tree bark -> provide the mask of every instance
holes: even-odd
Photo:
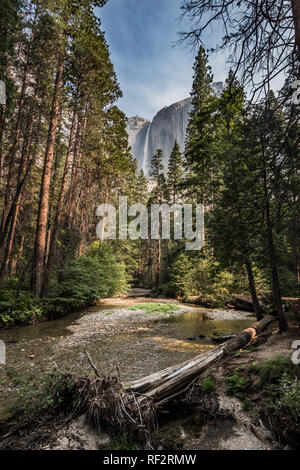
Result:
[[[18,185],[25,175],[27,180],[29,173],[27,171],[27,167],[28,163],[33,131],[34,113],[34,109],[31,110],[28,117],[23,145],[19,167],[18,178]],[[21,190],[16,199],[13,209],[12,213],[11,228],[8,235],[7,242],[6,240],[7,246],[5,251],[5,255],[3,260],[0,277],[3,278],[7,270],[9,263],[13,247],[16,227],[18,218],[22,194]],[[32,108],[33,108],[34,104],[37,94],[37,85],[34,94]],[[24,179],[22,190],[24,189],[25,181]],[[1,272],[4,270],[4,273]]]
[[[159,231],[159,237],[157,241],[157,257],[156,276],[156,286],[159,287],[161,282],[161,240],[160,229]]]
[[[297,55],[299,63],[300,65],[300,0],[291,0],[292,11],[293,15],[294,22],[295,36],[295,44],[297,51]]]
[[[53,162],[54,158],[54,152],[60,105],[59,99],[61,90],[64,64],[63,58],[59,56],[57,67],[55,85],[50,120],[44,164],[40,194],[35,244],[31,282],[31,287],[32,291],[35,295],[40,296],[42,288],[43,267],[46,245],[46,235],[48,218],[49,202],[50,186]]]
[[[3,137],[5,128],[6,112],[6,105],[1,105],[0,103],[0,184],[1,182],[2,176],[3,158],[2,160],[3,150]]]
[[[251,294],[252,301],[255,314],[258,321],[262,319],[263,315],[261,309],[257,296],[254,278],[253,274],[252,265],[250,261],[246,261],[246,266],[248,277],[249,286]]]
[[[14,133],[13,143],[10,149],[9,156],[9,166],[7,175],[6,180],[6,185],[4,201],[4,207],[3,209],[0,227],[0,234],[3,234],[7,216],[9,212],[9,207],[11,196],[11,189],[13,176],[13,172],[15,164],[15,159],[18,148],[19,141],[21,129],[21,118],[24,111],[24,102],[27,85],[29,70],[29,58],[27,54],[27,59],[25,63],[22,82],[21,92],[19,102],[17,118]]]
[[[60,191],[54,220],[53,227],[50,240],[49,251],[45,273],[43,281],[42,294],[43,296],[47,295],[49,286],[50,278],[53,266],[54,261],[57,238],[61,220],[63,207],[67,185],[68,179],[68,173],[70,169],[72,153],[74,141],[74,137],[76,117],[76,108],[74,108],[73,113],[66,158],[65,162],[64,171],[61,183]]]
[[[76,214],[75,210],[76,206],[76,200],[77,188],[79,176],[79,165],[82,158],[82,146],[84,138],[87,125],[87,115],[89,106],[87,102],[84,111],[83,119],[78,118],[77,130],[76,132],[74,154],[73,163],[72,167],[71,184],[69,193],[68,197],[69,201],[69,214],[67,220],[67,224],[69,228],[72,228],[74,218]]]
[[[273,239],[273,233],[271,217],[270,212],[270,207],[268,191],[267,184],[267,176],[265,167],[264,166],[263,177],[263,181],[265,200],[265,214],[267,234],[267,240],[269,255],[272,277],[273,290],[275,306],[277,312],[280,332],[287,330],[288,326],[283,311],[281,294],[278,273],[276,252]]]
[[[9,240],[11,238],[11,234],[14,227],[12,218],[15,211],[16,204],[18,200],[22,190],[22,188],[26,180],[29,173],[32,162],[32,159],[28,164],[27,169],[22,179],[18,184],[16,194],[10,208],[7,218],[5,226],[5,230],[4,234],[5,236],[9,226],[9,220],[10,222],[10,227],[8,233]],[[1,267],[0,274],[0,288],[2,284],[6,273],[7,261],[9,257],[9,251],[10,245],[6,243],[6,246]]]

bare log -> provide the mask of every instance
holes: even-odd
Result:
[[[158,405],[160,405],[182,392],[196,377],[216,361],[221,358],[238,350],[245,347],[250,343],[266,328],[274,321],[274,317],[268,316],[259,321],[249,328],[236,335],[231,339],[205,354],[198,355],[194,359],[172,366],[126,385],[127,390],[145,395]]]
[[[237,309],[250,312],[254,312],[254,308],[253,301],[249,298],[243,296],[235,295],[233,294],[230,301],[230,305]],[[259,305],[260,308],[262,313],[266,313],[266,309],[260,300]]]

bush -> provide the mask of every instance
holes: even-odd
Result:
[[[244,401],[246,397],[247,391],[250,385],[250,381],[242,376],[236,371],[233,375],[229,376],[226,377],[227,387],[227,393],[236,397]]]
[[[73,309],[81,308],[87,305],[91,305],[94,301],[102,298],[111,297],[127,290],[128,286],[126,273],[124,264],[117,259],[109,245],[105,244],[99,250],[99,241],[92,244],[86,255],[73,260],[63,273],[63,280],[51,285],[49,297],[41,299],[36,297],[29,291],[20,291],[17,298],[16,295],[18,288],[18,279],[9,279],[2,290],[0,297],[0,327],[32,323],[39,317],[43,315],[61,315],[67,313]]]
[[[170,285],[175,291],[177,295],[186,298],[192,295],[198,295],[202,304],[214,307],[223,307],[230,299],[230,295],[233,291],[234,277],[229,271],[221,270],[219,264],[209,256],[198,255],[190,258],[187,254],[180,254],[171,266]]]
[[[264,387],[270,385],[278,384],[285,373],[287,373],[288,369],[291,369],[291,364],[290,360],[283,356],[277,355],[275,358],[267,361],[261,366],[258,368],[259,380],[259,386]]]
[[[18,297],[16,297],[16,289],[14,280],[9,280],[1,291],[0,300],[0,328],[5,327],[27,323],[31,323],[44,314],[43,304],[41,300],[28,291],[20,291]]]
[[[215,389],[215,385],[213,380],[212,377],[208,376],[203,381],[201,387],[202,385],[202,389],[203,393],[208,394],[212,393]]]
[[[111,250],[109,246],[105,246],[99,250],[99,245],[93,244],[87,254],[73,261],[67,269],[64,275],[64,280],[56,285],[54,291],[51,295],[48,301],[48,311],[63,312],[68,311],[73,308],[79,308],[86,305],[91,304],[96,300],[103,298],[112,297],[120,293],[125,291],[128,287],[126,280],[125,268],[123,264],[118,262]]]
[[[193,294],[193,287],[191,271],[192,269],[192,264],[189,258],[186,254],[180,254],[174,262],[171,267],[170,276],[170,285],[175,291],[176,295],[185,298]]]
[[[298,422],[300,422],[300,380],[296,377],[291,377],[286,373],[280,378],[279,389],[280,396],[274,406],[277,411],[280,410],[292,416]]]

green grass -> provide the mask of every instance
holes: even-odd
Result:
[[[209,376],[205,378],[202,383],[202,389],[203,393],[209,394],[213,392],[215,389],[215,385],[213,380],[212,377]]]
[[[138,310],[142,310],[146,312],[144,313],[150,314],[154,313],[171,314],[179,310],[180,308],[179,306],[172,304],[149,303],[148,303],[144,304],[140,304],[136,305],[133,307],[129,307],[128,310],[136,311]]]
[[[133,442],[134,443],[127,441],[124,437],[117,441],[113,441],[111,444],[111,450],[116,450],[114,451],[123,450],[139,450],[138,444]]]

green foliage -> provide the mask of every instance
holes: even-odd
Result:
[[[183,161],[182,156],[179,145],[176,140],[169,159],[168,168],[168,178],[167,182],[168,186],[170,200],[171,204],[176,202],[180,194],[181,183],[182,183],[184,173],[183,170]]]
[[[262,394],[265,398],[264,403],[263,416],[267,416],[268,421],[276,438],[282,443],[287,443],[295,448],[299,448],[300,436],[300,388],[299,367],[293,365],[290,360],[282,356],[278,356],[273,359],[265,362],[258,370],[259,378],[259,386]]]
[[[36,378],[33,374],[27,375],[19,372],[12,368],[7,369],[7,376],[13,387],[17,388],[18,392],[18,406],[23,415],[31,415],[35,414],[39,411],[52,409],[57,411],[60,408],[71,411],[76,407],[76,403],[74,397],[75,384],[72,378],[67,373],[59,371],[55,369],[41,378]]]
[[[251,400],[250,400],[247,398],[245,398],[242,402],[242,407],[244,411],[249,411],[251,408]]]
[[[32,292],[21,290],[16,297],[17,279],[10,279],[1,291],[0,298],[0,328],[15,325],[27,323],[33,323],[38,318],[43,315],[43,302],[38,298],[31,293]]]
[[[170,286],[175,289],[175,291],[178,296],[187,297],[193,293],[192,285],[192,278],[191,276],[192,264],[189,258],[185,253],[181,253],[173,263],[170,270]]]
[[[101,298],[106,292],[105,287],[101,284],[102,274],[100,266],[96,259],[88,256],[83,256],[78,259],[73,261],[67,269],[64,275],[64,280],[58,284],[54,292],[50,297],[49,301],[55,310],[59,309],[62,311],[80,307],[92,302],[98,298]]]
[[[292,416],[299,424],[300,420],[300,381],[298,377],[293,377],[285,372],[279,382],[279,396],[278,400],[274,403],[272,407],[278,412],[285,413]]]
[[[220,269],[219,264],[209,256],[197,255],[192,257],[185,254],[180,254],[173,263],[170,270],[170,285],[175,291],[177,295],[186,298],[191,295],[197,295],[201,303],[205,305],[217,307],[222,307],[229,301],[234,283],[234,275],[228,271]]]
[[[98,241],[91,244],[90,248],[87,252],[87,255],[92,256],[99,264],[101,275],[100,275],[103,286],[102,288],[105,293],[104,297],[113,296],[126,291],[128,288],[128,281],[126,272],[125,263],[117,257],[117,256],[114,252],[114,248],[107,243],[103,243],[99,249],[99,243]]]
[[[265,387],[271,385],[278,384],[283,376],[283,375],[287,373],[290,368],[291,371],[291,360],[281,355],[277,355],[274,359],[271,359],[267,361],[261,366],[258,368],[259,380],[259,387]]]
[[[117,441],[115,441],[111,442],[110,446],[111,450],[116,450],[114,451],[123,450],[138,450],[140,449],[138,445],[139,444],[133,443],[135,442],[130,442],[123,437]]]
[[[0,327],[9,326],[16,324],[33,323],[39,316],[60,315],[67,313],[73,309],[77,309],[91,304],[95,301],[104,298],[113,297],[127,290],[128,286],[125,265],[117,259],[110,246],[105,244],[99,250],[99,241],[90,246],[90,248],[85,255],[73,260],[63,273],[63,280],[53,285],[50,293],[48,297],[40,299],[28,291],[20,291],[16,298],[16,292],[18,284],[18,279],[10,279],[2,290],[0,298]]]
[[[180,307],[176,305],[172,304],[149,303],[145,304],[140,304],[136,305],[133,307],[128,307],[128,310],[137,311],[137,310],[141,310],[146,311],[144,312],[148,314],[155,313],[171,314],[175,312],[180,309]]]
[[[215,385],[212,377],[209,376],[205,378],[202,383],[201,386],[203,393],[208,394],[212,393],[215,389]]]
[[[66,270],[64,274],[64,280],[56,285],[55,290],[48,300],[49,310],[65,312],[75,308],[79,308],[92,303],[96,300],[108,297],[112,297],[126,290],[128,286],[127,285],[125,267],[123,263],[119,263],[108,244],[99,249],[99,242],[95,242],[91,246],[86,255],[74,260]]]
[[[245,400],[246,395],[248,391],[250,385],[250,381],[242,376],[237,370],[236,370],[234,374],[226,377],[226,379],[227,393],[236,397],[242,400],[242,401]]]

